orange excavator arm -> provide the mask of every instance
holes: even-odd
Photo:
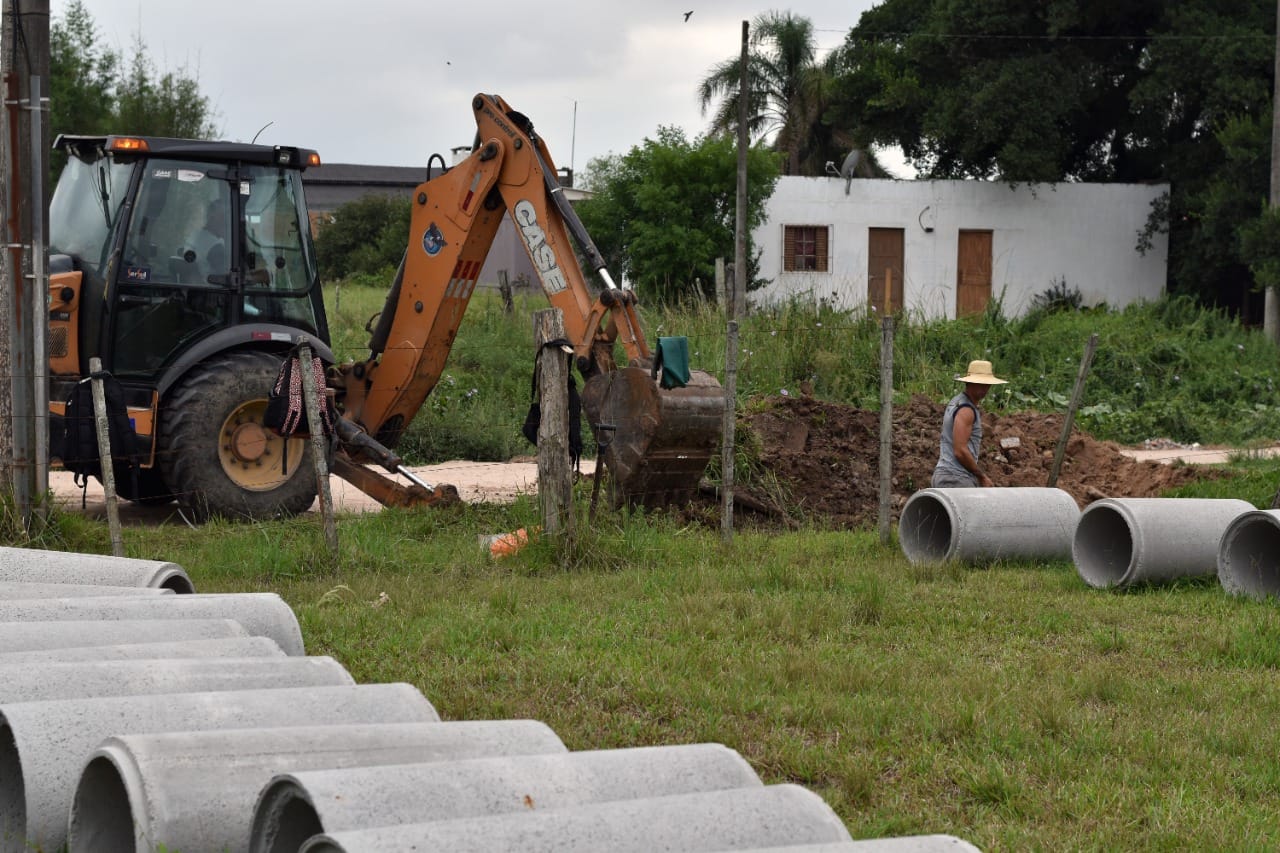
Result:
[[[590,392],[592,378],[627,374],[625,381],[596,386],[597,412],[607,407],[611,418],[644,425],[631,432],[622,426],[617,449],[647,469],[646,454],[665,417],[677,434],[672,438],[681,483],[699,477],[710,452],[690,463],[685,445],[718,442],[721,398],[718,382],[702,373],[693,384],[698,390],[683,395],[659,392],[645,370],[652,355],[638,321],[634,292],[615,286],[598,251],[560,189],[550,154],[528,120],[495,95],[478,95],[471,101],[478,132],[471,155],[463,162],[414,190],[409,241],[403,262],[372,335],[368,359],[340,366],[337,383],[344,419],[380,444],[393,448],[439,380],[503,216],[510,216],[551,304],[562,311],[565,328]],[[607,286],[594,298],[574,250],[574,242]],[[630,365],[620,372],[612,359],[616,342],[624,348]],[[699,414],[691,420],[681,414],[714,406],[714,419]]]
[[[570,208],[555,205],[560,190],[549,152],[527,123],[496,96],[477,95],[473,102],[479,141],[469,158],[444,174],[419,186],[414,193],[409,248],[374,335],[368,360],[345,368],[344,413],[380,441],[392,447],[438,382],[502,218],[510,215],[552,305],[562,310],[566,330],[580,361],[592,373],[611,369],[614,341],[621,343],[630,361],[645,360],[651,355],[636,315],[634,293],[611,285],[594,300],[573,250],[565,209],[579,228]],[[587,242],[584,253],[600,258],[583,229],[576,239]]]

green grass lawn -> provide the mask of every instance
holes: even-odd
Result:
[[[479,547],[476,536],[535,523],[536,505],[524,499],[511,507],[471,507],[341,518],[339,569],[332,570],[317,520],[126,530],[130,555],[171,560],[186,566],[201,592],[273,590],[286,597],[300,618],[309,653],[334,655],[362,682],[411,681],[447,719],[537,718],[551,726],[572,750],[713,741],[740,750],[767,782],[799,782],[824,796],[857,837],[951,832],[985,849],[1267,849],[1280,841],[1275,805],[1280,789],[1280,689],[1280,611],[1269,603],[1228,598],[1212,579],[1122,593],[1089,590],[1069,564],[915,567],[869,532],[739,530],[728,547],[715,530],[679,526],[668,517],[604,515],[569,548],[541,542],[495,563]],[[106,528],[63,516],[52,544],[106,552]],[[1280,463],[1240,461],[1258,494],[1280,482]]]

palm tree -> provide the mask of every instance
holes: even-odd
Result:
[[[812,21],[789,12],[769,11],[756,16],[751,28],[747,62],[749,78],[748,134],[757,141],[772,137],[772,147],[785,155],[783,174],[822,175],[827,161],[841,161],[852,143],[852,134],[823,121],[838,70],[841,51],[835,50],[819,63]],[[734,57],[716,64],[698,86],[703,115],[718,100],[711,122],[711,133],[733,133],[737,132],[741,57]]]

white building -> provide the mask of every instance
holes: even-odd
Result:
[[[981,312],[992,298],[1002,299],[1006,315],[1024,314],[1036,296],[1060,283],[1081,293],[1085,305],[1104,303],[1117,307],[1162,296],[1166,283],[1167,235],[1156,234],[1144,255],[1136,247],[1154,200],[1168,190],[1167,185],[1061,183],[1020,185],[974,181],[906,181],[825,177],[782,177],[767,205],[766,222],[753,232],[755,248],[761,252],[759,275],[771,283],[749,295],[755,304],[772,304],[792,298],[825,300],[842,309],[869,303],[881,312],[885,304],[933,319]]]

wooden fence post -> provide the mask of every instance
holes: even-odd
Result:
[[[894,338],[894,321],[891,315],[886,314],[882,319],[882,334],[880,360],[881,387],[880,393],[879,498],[878,517],[880,542],[886,546],[891,540],[892,454],[893,366]]]
[[[1098,335],[1094,332],[1088,340],[1064,421],[1062,433],[1056,447],[1047,484],[1051,488],[1056,485],[1077,408],[1081,402],[1086,378],[1091,366],[1098,341]]]
[[[297,349],[303,396],[313,452],[314,465],[320,502],[325,541],[335,568],[339,558],[339,544],[333,512],[333,503],[327,461],[327,449],[319,407],[319,394],[313,370],[313,353],[303,337]]]
[[[734,494],[734,482],[735,478],[734,463],[736,420],[736,387],[738,362],[739,333],[737,320],[728,321],[727,332],[723,424],[722,455],[722,485],[721,489],[722,509],[721,533],[723,542],[730,544],[733,538]]]
[[[110,443],[108,420],[102,379],[95,376],[102,371],[100,358],[94,357],[90,359],[91,389],[94,409],[95,426],[106,509],[113,556],[121,557],[125,556],[114,475],[114,465]]]
[[[544,534],[551,537],[561,537],[566,543],[571,542],[574,534],[571,507],[572,492],[568,413],[568,366],[566,354],[560,346],[547,346],[550,342],[566,338],[561,310],[553,308],[536,312],[534,316],[534,340],[538,350],[537,361],[538,393],[541,415],[538,431],[537,452],[538,490]]]

